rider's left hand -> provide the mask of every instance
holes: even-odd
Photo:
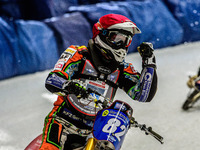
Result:
[[[194,86],[194,81],[197,77],[197,75],[193,75],[195,76],[189,77],[189,80],[187,81],[187,85],[189,88],[193,88]]]

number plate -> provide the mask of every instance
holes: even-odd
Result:
[[[123,142],[125,136],[129,128],[129,120],[127,116],[123,113],[117,110],[111,109],[105,109],[100,111],[99,111],[96,117],[93,129],[93,133],[94,137],[98,140],[106,140],[111,142],[115,147],[115,149],[120,149],[121,145]]]

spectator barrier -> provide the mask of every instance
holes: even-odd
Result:
[[[184,33],[184,35],[182,39],[182,42],[189,42],[196,41],[200,40],[200,0],[163,0],[173,15],[176,19],[178,23],[182,26]]]
[[[154,48],[159,48],[176,45],[184,42],[188,42],[200,40],[200,11],[200,1],[194,0],[187,1],[183,0],[123,0],[119,1],[99,0],[90,1],[84,0],[0,0],[0,69],[1,69],[0,80],[15,76],[34,72],[52,68],[61,53],[70,45],[87,45],[88,40],[92,37],[92,25],[97,22],[100,17],[109,13],[115,13],[124,15],[134,21],[143,33],[139,35],[135,35],[131,47],[130,45],[129,53],[135,52],[138,45],[144,41],[152,42],[154,44]]]
[[[92,36],[92,32],[91,28],[92,28],[88,22],[82,14],[78,12],[74,12],[76,13],[68,14],[63,15],[65,16],[48,19],[44,21],[54,32],[54,34],[57,40],[58,48],[59,55],[68,47],[71,45],[87,45],[88,41]]]
[[[45,24],[41,22],[37,21],[31,21],[17,20],[15,21],[5,20],[2,18],[0,18],[0,48],[1,46],[0,55],[0,67],[1,69],[0,80],[14,76],[19,75],[25,74],[52,68],[56,62],[58,58],[57,44],[52,30]]]
[[[104,15],[110,13],[114,13],[121,14],[126,16],[135,22],[142,32],[143,33],[139,35],[135,35],[133,39],[133,42],[129,49],[129,53],[137,51],[136,48],[138,45],[144,41],[148,41],[153,43],[155,48],[160,48],[173,45],[180,44],[182,40],[183,36],[183,32],[182,28],[172,15],[167,8],[161,1],[157,0],[148,0],[144,1],[138,1],[124,2],[120,2],[100,3],[91,5],[73,6],[69,7],[69,11],[77,12],[78,11],[84,14],[84,15],[87,19],[91,25],[91,26],[98,21],[99,18]]]

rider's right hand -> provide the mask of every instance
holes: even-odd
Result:
[[[70,81],[66,83],[63,87],[63,89],[69,93],[70,94],[75,94],[76,96],[81,95],[83,97],[87,97],[88,93],[86,89],[84,89],[86,88],[82,86],[78,83],[76,82],[72,82]]]

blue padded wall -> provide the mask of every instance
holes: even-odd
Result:
[[[83,14],[90,24],[92,26],[96,23],[101,16],[111,13],[114,13],[123,15],[129,17],[129,12],[127,12],[126,8],[121,8],[118,6],[114,4],[110,3],[100,3],[96,4],[86,5],[77,6],[73,6],[69,7],[69,11],[72,12],[81,12]]]
[[[75,13],[71,13],[63,15],[65,16],[59,17],[55,17],[51,19],[45,20],[45,23],[54,31],[56,39],[57,39],[58,47],[59,54],[61,54],[65,49],[71,45],[87,45],[90,38],[92,38],[92,32],[90,24],[88,22],[81,13],[77,12]]]
[[[18,48],[18,43],[16,34],[13,23],[12,21],[8,21],[0,17],[0,80],[9,77],[11,77],[17,74],[17,69],[15,66],[16,60],[15,56],[16,57],[13,52],[17,50]]]
[[[171,12],[182,27],[184,32],[184,36],[182,40],[182,42],[188,42],[200,40],[200,0],[175,0],[163,0]]]
[[[0,18],[0,45],[1,49],[0,54],[0,66],[1,70],[0,79],[8,78],[17,75],[25,74],[52,68],[56,62],[59,56],[57,49],[57,44],[52,30],[45,24],[41,22],[35,21],[28,21],[18,20],[14,21],[6,20]]]
[[[19,57],[20,63],[18,63],[19,73],[20,74],[29,73],[43,70],[48,69],[53,67],[56,62],[58,58],[57,45],[53,32],[43,23],[38,21],[28,21],[18,20],[15,22],[16,24],[18,39],[19,49],[15,53],[15,55]]]
[[[120,7],[125,7],[127,11],[128,11],[130,15],[130,19],[135,22],[142,32],[142,34],[136,35],[133,39],[133,40],[132,44],[130,48],[130,52],[132,52],[136,51],[136,47],[141,43],[145,41],[147,41],[153,43],[155,49],[156,48],[160,48],[174,45],[179,44],[181,43],[183,35],[183,30],[179,23],[178,23],[170,12],[164,4],[159,0],[147,0],[143,2],[139,1],[128,2],[122,3],[114,3]]]
[[[175,45],[181,43],[183,35],[183,31],[182,28],[164,4],[159,0],[147,0],[145,1],[136,1],[118,2],[102,3],[90,5],[77,6],[73,6],[69,7],[69,11],[73,11],[77,12],[78,11],[84,14],[84,15],[88,20],[91,25],[91,26],[98,21],[99,18],[104,15],[110,13],[114,13],[121,14],[129,18],[134,22],[135,22],[142,32],[143,33],[139,35],[135,35],[135,36],[131,45],[129,48],[129,53],[137,51],[136,47],[144,41],[152,42],[153,43],[155,48],[159,48],[169,46]]]

